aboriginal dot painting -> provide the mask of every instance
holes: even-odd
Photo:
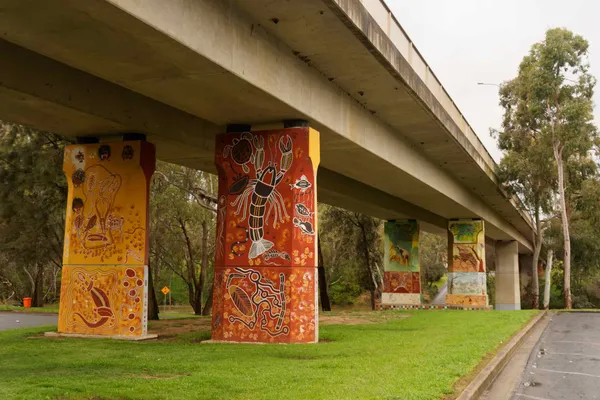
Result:
[[[317,281],[317,232],[316,173],[319,162],[319,135],[315,130],[308,128],[288,128],[279,130],[222,134],[217,137],[216,162],[219,173],[219,195],[218,202],[212,338],[220,341],[277,343],[314,342],[318,339]]]
[[[384,224],[384,287],[381,300],[382,305],[421,305],[419,246],[419,223],[415,220],[403,220],[401,221],[389,221]]]
[[[449,236],[450,260],[448,271],[448,293],[445,300],[448,305],[465,306],[475,306],[479,307],[488,305],[486,285],[485,243],[484,220],[458,220],[449,222]]]
[[[63,167],[69,185],[65,233],[59,325],[59,332],[102,335],[140,336],[146,334],[148,239],[148,204],[149,184],[155,165],[155,150],[152,144],[139,141],[126,141],[96,144],[74,145],[66,147]]]

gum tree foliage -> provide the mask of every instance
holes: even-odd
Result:
[[[419,251],[421,274],[421,283],[424,290],[429,292],[432,299],[437,293],[437,287],[433,284],[441,279],[446,272],[445,266],[447,262],[448,249],[447,248],[447,237],[422,231],[421,230],[419,240]]]
[[[9,298],[13,301],[25,297],[32,297],[32,306],[42,306],[44,301],[53,301],[58,298],[59,290],[57,282],[62,263],[62,254],[64,230],[64,220],[67,191],[66,180],[62,171],[63,149],[68,142],[52,133],[39,131],[15,124],[0,121],[0,297]]]
[[[584,182],[592,176],[596,166],[591,158],[591,153],[597,142],[597,130],[593,123],[593,91],[596,81],[588,72],[588,43],[584,38],[565,29],[555,28],[547,31],[544,40],[533,45],[528,55],[523,58],[516,78],[504,84],[501,90],[501,103],[506,110],[499,142],[510,156],[504,164],[504,177],[521,197],[536,219],[538,234],[536,241],[539,257],[540,229],[540,212],[547,211],[547,189],[556,187],[563,238],[564,290],[565,308],[571,308],[571,240],[569,220],[573,195],[580,190]],[[546,170],[547,166],[552,166],[552,171]],[[539,287],[537,293],[539,303]]]
[[[216,203],[217,181],[214,175],[176,165],[158,162],[151,190],[151,212],[150,261],[157,280],[166,282],[166,276],[173,272],[184,282],[187,289],[189,303],[197,315],[209,315],[212,307],[212,281],[214,269],[214,260],[216,221]]]
[[[383,277],[381,267],[382,254],[381,229],[382,225],[379,219],[327,205],[320,205],[319,226],[328,278],[330,289],[334,302],[338,297],[338,291],[333,287],[337,285],[344,286],[344,291],[357,292],[356,286],[363,290],[369,290],[371,297],[371,309],[375,308],[376,299],[383,286]],[[344,301],[351,302],[349,299]]]

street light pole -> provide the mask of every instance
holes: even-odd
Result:
[[[496,87],[500,88],[500,85],[498,84],[492,83],[478,82],[477,85],[485,85],[498,86]]]

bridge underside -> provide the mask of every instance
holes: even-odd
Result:
[[[249,123],[256,129],[273,127],[285,119],[307,119],[321,134],[321,166],[319,170],[319,200],[384,219],[412,218],[422,220],[424,230],[446,231],[448,218],[485,218],[487,236],[496,240],[518,240],[521,253],[530,251],[530,226],[465,148],[447,132],[447,128],[425,104],[414,91],[418,78],[405,82],[393,74],[346,25],[333,1],[243,1],[219,2],[151,0],[142,4],[131,0],[38,2],[1,0],[0,19],[5,33],[0,41],[0,118],[71,136],[117,136],[125,132],[143,132],[157,145],[157,158],[214,173],[214,138],[229,123]]]

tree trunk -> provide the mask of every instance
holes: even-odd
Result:
[[[44,270],[43,265],[39,264],[36,269],[35,283],[32,298],[32,302],[31,307],[43,307],[43,299],[44,295],[43,290],[43,280]]]
[[[364,225],[357,219],[358,224],[359,224],[362,235],[364,247],[364,255],[368,270],[373,283],[371,290],[370,288],[371,307],[372,311],[376,309],[376,297],[375,292],[377,288],[377,281],[375,277],[374,278],[373,268],[371,264],[371,258],[369,254],[368,243],[366,232]]]
[[[159,320],[159,307],[154,286],[153,279],[152,270],[150,266],[148,266],[148,294],[149,292],[148,301],[148,320]]]
[[[550,296],[551,282],[551,272],[553,264],[553,250],[548,250],[547,260],[547,264],[545,274],[544,302],[543,307],[545,310],[549,309]]]
[[[539,285],[538,268],[539,258],[541,250],[542,244],[542,232],[541,225],[539,208],[536,203],[535,217],[536,231],[536,236],[533,241],[534,243],[534,252],[532,260],[532,284],[533,298],[532,309],[539,309]]]
[[[202,234],[201,251],[202,251],[200,271],[199,277],[198,284],[200,295],[201,303],[202,305],[202,295],[204,288],[204,283],[206,279],[206,273],[208,266],[208,251],[208,235],[209,235],[207,222],[204,219],[202,222]]]
[[[571,252],[570,245],[569,224],[566,206],[565,188],[564,169],[564,163],[562,157],[562,148],[558,145],[554,145],[554,155],[557,163],[558,175],[558,187],[560,200],[561,218],[563,231],[564,247],[564,255],[563,259],[564,269],[564,306],[567,310],[572,308],[571,285]]]
[[[197,288],[196,288],[192,306],[194,311],[195,316],[196,315],[202,315],[202,291]]]
[[[196,276],[196,272],[193,251],[190,238],[189,237],[185,223],[180,217],[178,220],[185,240],[188,257],[186,257],[187,269],[187,279],[189,302],[194,311],[195,315],[202,315],[202,289],[199,280]]]
[[[331,311],[331,306],[327,290],[327,284],[325,271],[324,266],[324,260],[323,256],[319,236],[318,241],[318,280],[322,311]]]
[[[202,316],[207,316],[211,315],[212,310],[213,296],[213,292],[214,286],[211,286],[208,293],[208,297],[206,302],[202,311]]]

